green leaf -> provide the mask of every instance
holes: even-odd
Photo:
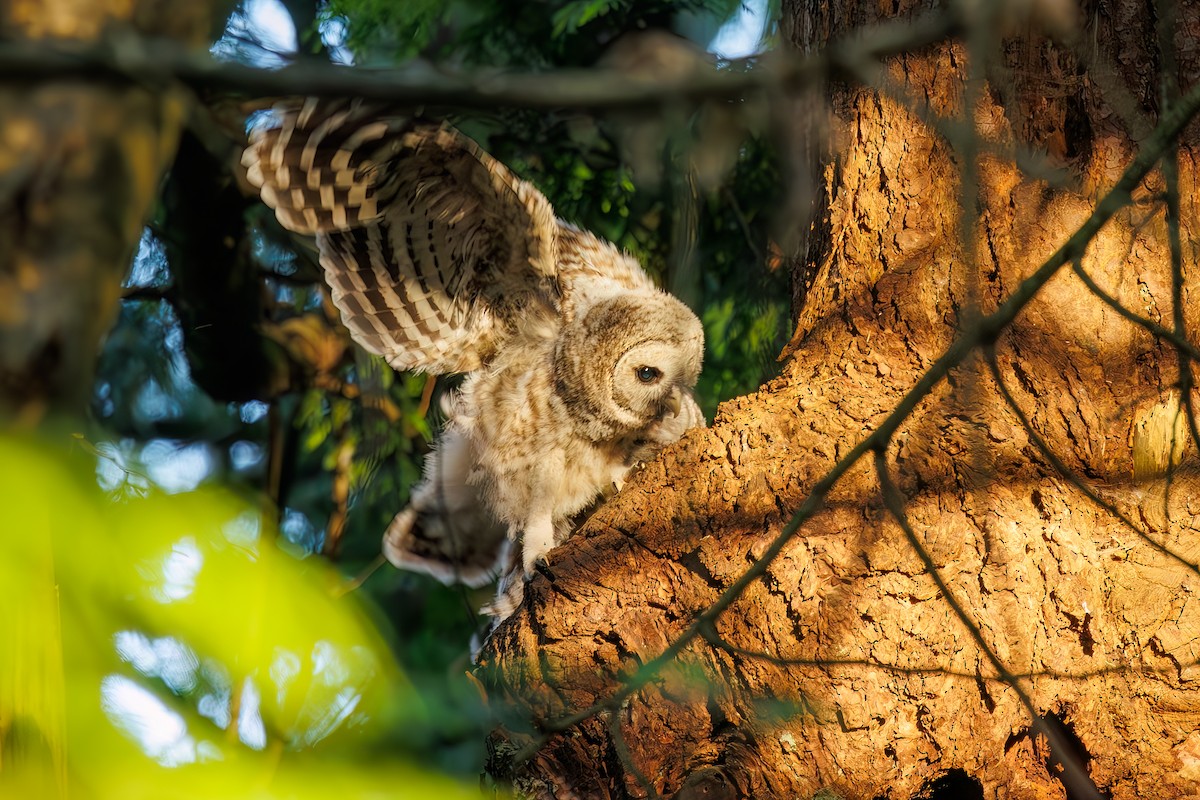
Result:
[[[341,594],[341,577],[320,559],[295,560],[276,545],[276,532],[262,521],[261,511],[218,489],[111,504],[97,489],[92,475],[58,455],[59,447],[10,437],[0,439],[0,484],[22,501],[0,505],[0,719],[12,721],[0,730],[6,769],[0,772],[0,797],[192,798],[473,797],[477,792],[403,760],[390,731],[429,726],[428,713],[355,594]],[[387,760],[369,756],[388,750]]]

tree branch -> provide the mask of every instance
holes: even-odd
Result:
[[[0,44],[0,79],[28,81],[73,78],[128,80],[151,86],[179,82],[195,90],[220,91],[255,97],[289,96],[356,97],[405,105],[435,104],[474,109],[521,108],[660,108],[664,103],[705,99],[734,99],[771,87],[797,88],[817,82],[829,74],[853,74],[864,63],[926,46],[959,33],[960,23],[950,14],[940,12],[886,25],[835,44],[820,53],[798,59],[782,55],[731,62],[728,68],[695,70],[687,74],[648,79],[613,70],[581,69],[534,73],[499,72],[449,73],[435,69],[423,62],[389,70],[353,68],[303,59],[275,71],[216,60],[206,53],[185,50],[170,41],[125,36],[96,45],[59,42],[10,40]]]

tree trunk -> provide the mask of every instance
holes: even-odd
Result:
[[[115,81],[43,80],[31,75],[28,81],[8,82],[0,89],[0,409],[26,426],[40,421],[51,409],[79,416],[87,407],[98,343],[112,325],[123,279],[157,194],[162,173],[170,163],[185,112],[186,94]],[[0,4],[0,35],[19,40],[48,40],[46,47],[59,47],[65,42],[108,41],[118,53],[132,33],[172,37],[183,47],[206,46],[213,28],[216,3],[200,2],[182,5],[144,0],[139,2],[51,0]]]
[[[658,657],[764,553],[824,474],[881,423],[962,331],[998,307],[1081,225],[1127,167],[1145,135],[1164,116],[1153,4],[1122,0],[1083,8],[1074,45],[1051,42],[1018,19],[977,20],[967,38],[885,61],[881,89],[832,85],[833,154],[824,168],[824,214],[797,275],[812,275],[782,375],[756,394],[724,404],[708,431],[696,431],[645,469],[550,558],[549,568],[530,583],[524,607],[495,633],[481,663],[498,708],[514,703],[523,715],[495,733],[493,772],[507,773],[525,795],[540,797],[810,797],[824,791],[848,798],[943,796],[1063,798],[1073,768],[1114,799],[1200,795],[1199,542],[1196,459],[1180,409],[1180,359],[1174,346],[1119,316],[1065,266],[993,343],[1000,385],[987,365],[988,340],[920,402],[887,443],[886,458],[919,550],[889,511],[869,453],[841,478],[761,577],[627,701],[551,736],[529,761],[512,757],[558,719],[610,697],[638,667]],[[1163,171],[1153,171],[1087,247],[1082,269],[1127,309],[1171,329],[1176,321]],[[890,4],[847,5],[794,0],[784,3],[784,31],[792,46],[805,52],[873,22]],[[1200,307],[1190,302],[1200,228],[1193,198],[1199,142],[1194,125],[1180,139],[1182,323],[1200,326]],[[1173,33],[1181,90],[1193,88],[1200,68],[1200,8],[1187,3],[1164,28]],[[939,117],[958,117],[969,102],[978,139],[959,136],[953,146],[904,107],[905,98],[920,98]],[[1066,180],[1054,185],[1016,167],[1013,154],[1065,168]],[[986,70],[968,45],[1017,30]],[[1076,779],[1070,796],[1086,796],[1087,786]],[[1043,440],[1064,468],[1039,450]]]

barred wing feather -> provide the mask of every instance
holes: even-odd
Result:
[[[333,299],[353,336],[366,350],[384,356],[393,367],[439,373],[472,371],[487,362],[505,336],[533,308],[557,313],[559,224],[547,199],[461,134],[441,126],[385,113],[361,102],[311,100],[275,110],[266,124],[254,130],[242,160],[249,176],[284,226],[299,233],[315,235]]]

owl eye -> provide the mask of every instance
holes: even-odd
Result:
[[[639,381],[645,384],[651,384],[657,381],[661,376],[661,371],[653,367],[643,366],[636,369],[635,373]]]

